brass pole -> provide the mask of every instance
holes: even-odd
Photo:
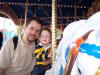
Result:
[[[83,20],[85,18],[84,14],[84,10],[83,13]]]
[[[25,16],[25,26],[27,23],[27,17],[28,5],[28,0],[26,0],[26,5]]]
[[[21,18],[19,19],[20,21],[19,29],[18,34],[22,33],[21,32],[22,22],[22,15],[21,13]]]
[[[63,32],[63,18],[61,8],[59,6],[61,17],[62,17],[61,20],[61,27],[60,25],[61,35]]]
[[[97,71],[95,75],[100,75],[100,66],[99,66]]]
[[[34,16],[36,17],[37,16],[36,9],[35,12]]]
[[[61,33],[62,35],[63,32],[63,20],[60,27]]]
[[[75,12],[74,16],[75,14],[74,21],[76,21],[77,13],[77,11],[76,0],[75,1]]]
[[[69,14],[67,17],[67,26],[69,23]]]
[[[87,18],[91,17],[90,16],[90,8],[88,8]]]
[[[64,69],[63,74],[64,75],[65,75],[67,70],[68,70],[68,65],[69,65],[72,54],[72,52],[70,48],[69,51],[67,62]]]
[[[56,40],[56,36],[57,32],[56,34],[57,29],[56,31],[57,23],[57,0],[52,0],[52,51],[53,53],[52,60],[54,63],[55,57],[55,52],[57,43]]]
[[[20,22],[20,26],[22,26],[22,13],[21,15]]]

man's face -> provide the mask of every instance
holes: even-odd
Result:
[[[41,25],[38,23],[36,22],[38,21],[33,21],[35,20],[31,21],[29,25],[28,26],[24,28],[25,32],[26,33],[24,33],[27,40],[27,41],[31,43],[32,42],[37,38],[39,34],[41,29]]]

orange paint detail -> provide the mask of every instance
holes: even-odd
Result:
[[[72,50],[72,54],[78,55],[77,54],[79,53],[79,49],[80,45],[84,43],[84,42],[83,38],[78,38],[76,41],[76,45]]]

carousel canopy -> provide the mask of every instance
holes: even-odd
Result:
[[[91,5],[93,1],[94,0],[57,0],[57,24],[60,25],[62,24],[65,25],[67,24],[67,19],[69,22],[69,23],[74,21],[75,15],[75,8],[77,8],[76,15],[77,16],[76,19],[77,20],[81,19],[86,18],[86,15],[89,7],[91,7]],[[45,26],[46,25],[50,25],[51,21],[52,13],[52,0],[28,0],[28,7],[27,18],[29,18],[33,16],[37,16],[41,18],[43,21]],[[0,10],[1,8],[0,12],[3,11],[2,9],[6,10],[8,12],[12,15],[13,15],[13,18],[11,19],[23,19],[24,21],[25,17],[26,4],[26,0],[0,0]],[[10,10],[13,12],[15,13],[13,14],[11,13]],[[3,16],[2,14],[4,13],[1,13],[0,17],[1,16]]]

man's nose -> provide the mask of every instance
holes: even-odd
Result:
[[[32,34],[35,34],[37,32],[34,30],[33,29]]]

